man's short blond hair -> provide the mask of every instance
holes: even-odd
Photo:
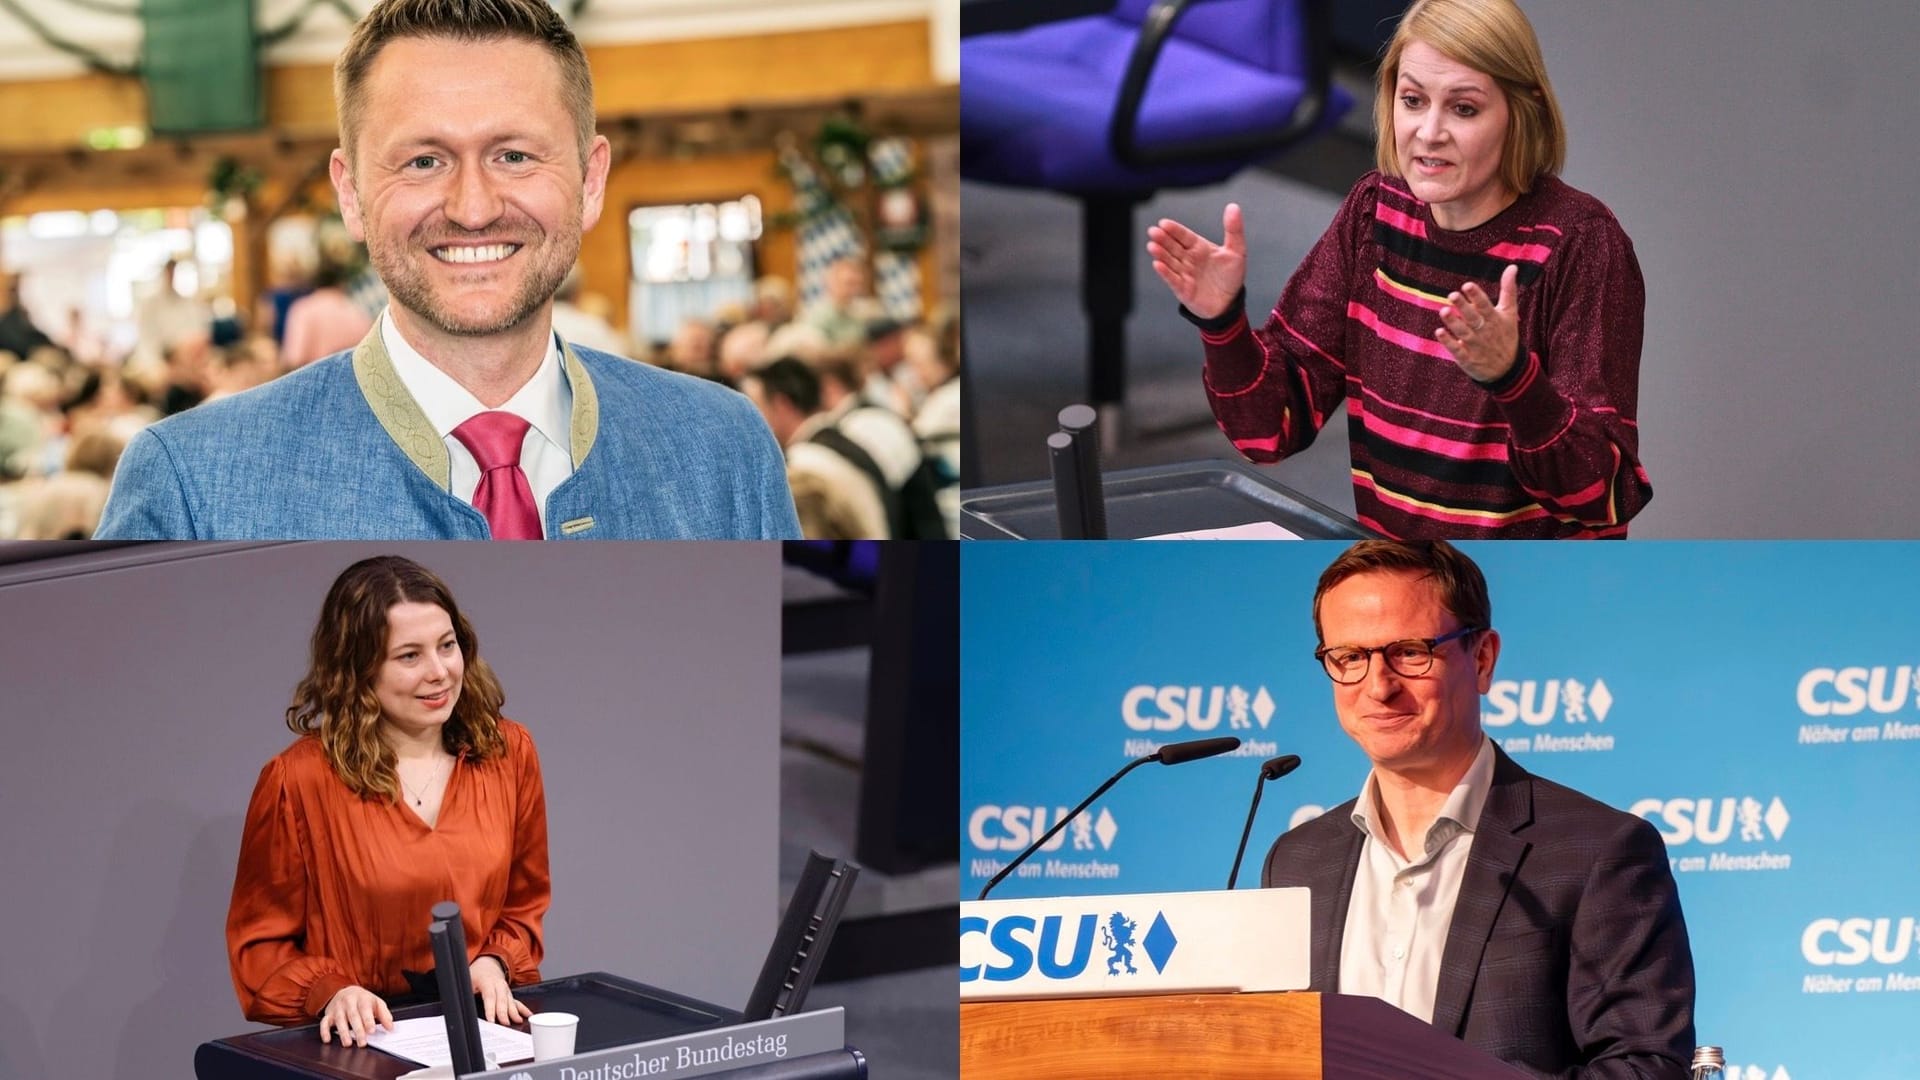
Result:
[[[1527,194],[1540,176],[1557,174],[1564,166],[1566,143],[1564,120],[1547,76],[1538,40],[1529,21],[1512,0],[1417,0],[1403,15],[1378,69],[1375,110],[1377,167],[1390,177],[1402,175],[1395,150],[1394,110],[1401,57],[1413,41],[1423,42],[1455,61],[1488,75],[1505,94],[1509,110],[1500,166],[1500,180],[1513,192]]]
[[[350,162],[353,157],[366,79],[382,48],[400,38],[446,38],[464,42],[525,41],[543,45],[559,64],[566,106],[575,120],[577,142],[583,169],[596,132],[592,80],[586,57],[575,35],[548,0],[380,0],[356,25],[334,69],[334,90],[343,146]]]

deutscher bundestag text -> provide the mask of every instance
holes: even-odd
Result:
[[[649,1056],[635,1053],[629,1061],[604,1063],[588,1068],[562,1067],[560,1080],[636,1080],[641,1077],[660,1076],[697,1066],[765,1057],[784,1058],[787,1053],[787,1036],[783,1033],[776,1035],[759,1035],[743,1039],[729,1035],[723,1044],[704,1048],[677,1046],[672,1052]]]

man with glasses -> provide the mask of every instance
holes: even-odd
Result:
[[[1280,836],[1268,854],[1262,884],[1312,889],[1311,989],[1375,996],[1531,1073],[1561,1077],[1687,1077],[1693,1045],[1694,978],[1689,942],[1664,844],[1651,824],[1525,771],[1494,744],[1480,727],[1480,698],[1490,686],[1501,645],[1480,568],[1448,543],[1366,541],[1347,550],[1322,573],[1313,603],[1320,662],[1331,679],[1338,720],[1374,765],[1357,798]]]

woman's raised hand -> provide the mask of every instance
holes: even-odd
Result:
[[[1440,309],[1441,326],[1433,335],[1452,355],[1460,367],[1472,378],[1483,383],[1495,382],[1510,371],[1517,361],[1519,341],[1517,296],[1517,265],[1507,265],[1501,276],[1497,304],[1477,282],[1467,281],[1458,292],[1449,295],[1448,303]]]
[[[1226,311],[1245,283],[1246,249],[1241,208],[1230,202],[1223,212],[1223,243],[1217,245],[1172,219],[1162,219],[1148,229],[1148,249],[1155,271],[1187,309],[1200,318],[1212,318]]]

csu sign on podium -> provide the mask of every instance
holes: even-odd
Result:
[[[1299,990],[1308,986],[1308,890],[1296,888],[1049,898],[1045,899],[966,902],[962,906],[959,931],[960,977],[962,998],[1034,997],[1197,990]]]

